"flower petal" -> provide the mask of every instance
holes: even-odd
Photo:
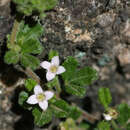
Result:
[[[53,73],[52,73],[48,71],[46,74],[46,77],[48,81],[52,80],[55,76],[57,74]]]
[[[30,96],[26,102],[30,104],[37,104],[38,102],[37,98],[36,100],[36,95],[31,95],[33,96]]]
[[[48,70],[50,67],[51,63],[47,61],[42,61],[44,62],[40,63],[40,66],[43,67],[43,68]]]
[[[48,103],[45,99],[43,102],[39,102],[39,104],[40,108],[44,110],[45,111],[48,107]]]
[[[43,93],[43,91],[40,85],[36,85],[34,88],[34,92],[36,95],[40,93]]]
[[[108,114],[103,114],[103,115],[106,121],[107,120],[108,121],[112,119],[112,117]]]
[[[44,93],[46,97],[46,101],[47,100],[51,99],[54,95],[55,94],[51,91],[45,91]]]
[[[59,65],[59,56],[54,56],[51,61],[52,65],[60,66]]]
[[[57,72],[57,74],[60,74],[66,71],[64,67],[63,66],[59,66]]]

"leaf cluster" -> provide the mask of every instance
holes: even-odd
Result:
[[[130,108],[127,104],[123,103],[121,104],[119,104],[116,109],[117,113],[118,114],[116,119],[115,120],[117,124],[120,127],[116,129],[121,130],[124,129],[129,130],[130,126],[129,119],[130,121]],[[111,108],[110,109],[110,104],[112,100],[112,97],[109,89],[104,87],[103,87],[99,89],[98,94],[99,100],[101,104],[102,104],[105,109],[105,111],[109,111]],[[99,123],[98,126],[99,130],[109,130],[111,127],[111,123],[109,122],[103,121]],[[121,126],[121,129],[120,128]]]
[[[14,4],[15,2],[17,6],[17,10],[21,13],[22,13],[27,16],[32,15],[34,13],[39,13],[41,18],[45,16],[45,11],[52,9],[56,6],[57,2],[57,0],[13,0]]]
[[[50,100],[49,101],[49,106],[47,110],[43,112],[36,104],[33,108],[29,106],[27,106],[26,101],[30,92],[32,93],[33,90],[37,82],[31,79],[27,79],[25,82],[25,87],[27,91],[28,92],[23,91],[20,93],[18,101],[20,105],[24,106],[24,108],[31,109],[34,117],[34,123],[39,126],[42,126],[52,121],[53,117],[56,118],[69,118],[69,122],[68,123],[68,119],[60,124],[60,128],[61,127],[68,129],[68,126],[70,130],[77,129],[79,129],[84,130],[89,129],[89,125],[85,123],[86,124],[82,124],[82,123],[77,126],[74,121],[75,120],[79,118],[81,116],[82,112],[78,107],[74,106],[71,105],[64,100],[55,96]],[[63,64],[66,68],[67,70],[63,75],[62,73],[62,77],[64,80],[65,90],[70,94],[75,95],[81,97],[82,93],[80,95],[80,90],[81,84],[83,88],[86,85],[88,85],[97,79],[97,72],[90,67],[87,67],[80,69],[77,68],[78,64],[76,60],[72,57],[68,57]],[[129,130],[130,126],[129,122],[130,116],[130,107],[126,104],[120,104],[117,108],[119,115],[115,120],[119,126],[125,128],[123,129]],[[109,89],[104,87],[103,87],[99,89],[98,94],[100,103],[104,106],[106,112],[109,110],[111,101],[112,101],[112,97]],[[111,122],[102,120],[98,123],[96,128],[93,130],[109,130],[113,127],[111,123]],[[61,87],[60,84],[58,77],[56,77],[56,78],[46,84],[46,87],[48,87],[48,89],[53,89],[54,85],[55,86]],[[71,91],[66,90],[66,87],[71,87],[79,90],[73,91],[75,92],[79,91],[78,94]],[[51,53],[53,52],[49,53],[53,55],[57,55],[57,53]],[[84,80],[79,81],[80,78]],[[65,86],[68,84],[69,82],[69,86]],[[74,87],[77,86],[76,88]]]
[[[76,107],[75,106],[71,106],[65,101],[61,99],[53,98],[49,103],[49,107],[46,111],[42,111],[42,110],[36,107],[32,110],[32,113],[34,117],[34,123],[39,126],[42,126],[50,122],[51,122],[53,117],[58,118],[65,118],[70,117],[74,119],[75,120],[81,115],[81,111]]]
[[[82,69],[78,69],[78,62],[72,57],[68,57],[66,61],[63,64],[66,69],[66,71],[62,76],[63,80],[64,78],[65,88],[66,92],[67,92],[70,94],[82,97],[85,95],[85,86],[90,84],[97,79],[97,74],[95,70],[90,67],[86,67]],[[34,121],[38,126],[42,126],[47,123],[49,123],[52,119],[52,117],[62,118],[66,118],[70,117],[73,119],[77,119],[81,114],[81,112],[79,108],[75,106],[72,106],[62,99],[54,97],[50,100],[49,101],[49,108],[45,112],[40,110],[36,105],[32,111],[32,113],[34,117]],[[61,91],[61,85],[59,80],[58,77],[56,77],[51,81],[49,82],[45,85],[49,88],[47,89],[53,89],[53,87],[56,87],[57,90],[58,88],[58,92]],[[33,89],[36,84],[35,80],[29,79],[25,81],[25,87],[29,93],[30,92],[34,90]],[[51,59],[54,55],[58,55],[57,54],[55,51],[51,51],[49,54],[49,58]],[[20,99],[18,99],[23,102],[18,104],[24,104],[23,101],[25,101],[25,96],[21,97],[20,95],[21,100]]]
[[[66,100],[59,99],[54,96],[50,101],[49,99],[49,106],[47,110],[46,111],[42,111],[41,108],[40,110],[36,104],[32,110],[32,113],[34,117],[34,123],[39,126],[42,126],[51,121],[53,117],[61,118],[65,118],[70,117],[74,119],[77,119],[81,114],[81,113],[80,109],[75,106],[72,106],[65,101]],[[26,106],[27,109],[30,109],[30,107],[27,107],[26,101],[28,97],[29,94],[28,93],[32,92],[34,88],[37,83],[32,79],[30,79],[30,78],[25,81],[25,87],[27,91],[28,92],[24,91],[23,91],[19,94],[19,98],[18,103],[21,105]]]
[[[5,57],[5,62],[8,64],[16,64],[20,61],[21,64],[25,67],[29,67],[33,69],[35,69],[39,66],[40,60],[33,55],[39,54],[43,51],[43,47],[40,42],[39,39],[43,32],[43,29],[41,25],[39,24],[34,25],[36,26],[30,27],[28,26],[30,25],[25,25],[24,22],[21,22],[18,29],[16,36],[16,38],[13,44],[10,43],[10,34],[8,37],[8,47],[9,51],[6,52]]]

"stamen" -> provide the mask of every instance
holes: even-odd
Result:
[[[45,99],[45,95],[42,93],[41,93],[37,95],[37,100],[39,101],[43,101]]]
[[[50,70],[52,73],[56,73],[58,68],[58,67],[54,65],[55,66],[51,66],[50,69]]]

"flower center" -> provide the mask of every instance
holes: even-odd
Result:
[[[116,119],[118,115],[118,113],[115,109],[111,109],[111,112],[110,110],[109,114],[113,119]]]
[[[58,68],[58,67],[54,65],[50,67],[50,71],[53,73],[56,73]]]
[[[37,100],[40,101],[46,100],[45,99],[45,95],[43,93],[39,93],[37,96]]]

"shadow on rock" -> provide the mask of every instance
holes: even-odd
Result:
[[[21,93],[21,88],[17,88],[15,91],[14,96],[12,99],[12,106],[11,111],[20,116],[20,119],[19,120],[15,122],[14,126],[14,130],[33,130],[34,126],[33,119],[33,117],[30,111],[23,109],[18,103],[18,98],[20,91]]]

